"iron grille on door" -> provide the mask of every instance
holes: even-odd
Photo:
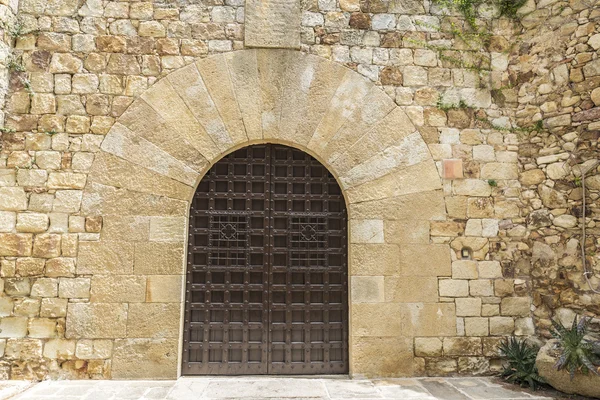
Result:
[[[347,220],[345,203],[339,185],[324,166],[303,151],[280,145],[255,145],[236,151],[215,164],[200,182],[192,203],[190,215],[182,374],[307,374],[346,373],[348,369],[347,238]]]

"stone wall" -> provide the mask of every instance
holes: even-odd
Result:
[[[460,373],[487,373],[498,365],[496,345],[505,335],[547,335],[548,320],[558,309],[596,312],[599,301],[584,285],[576,241],[580,238],[576,212],[581,209],[581,189],[577,184],[577,164],[598,157],[598,93],[590,91],[599,86],[597,6],[583,2],[528,2],[521,23],[496,16],[494,9],[481,8],[478,24],[491,34],[484,44],[457,34],[470,28],[460,16],[426,1],[326,0],[303,3],[300,49],[356,71],[389,95],[375,104],[368,91],[353,90],[347,113],[374,103],[362,117],[367,124],[384,117],[395,105],[411,121],[385,127],[392,133],[415,126],[437,166],[446,212],[415,219],[387,218],[384,213],[401,215],[415,203],[381,202],[350,210],[365,220],[351,229],[377,232],[376,239],[366,237],[351,245],[353,317],[350,328],[357,331],[356,375],[442,375]],[[205,57],[244,49],[244,4],[243,0],[126,2],[95,0],[21,0],[19,15],[25,30],[14,46],[27,71],[13,75],[5,109],[7,113],[0,157],[0,259],[4,294],[0,299],[0,342],[4,351],[1,376],[13,379],[55,377],[86,378],[129,377],[122,368],[134,366],[112,351],[160,360],[177,348],[179,307],[170,307],[175,330],[167,334],[169,346],[162,346],[159,332],[128,339],[119,336],[136,317],[134,295],[146,302],[157,281],[131,276],[119,293],[112,280],[99,278],[93,266],[106,257],[113,264],[137,262],[132,242],[149,233],[151,219],[131,219],[126,227],[88,207],[94,201],[93,183],[102,171],[89,175],[94,164],[107,161],[99,148],[114,124],[130,105],[163,77]],[[596,266],[598,175],[588,174],[588,265]],[[409,152],[393,141],[367,165],[379,174]],[[176,355],[168,355],[169,371],[153,370],[144,377],[175,376]],[[95,244],[122,231],[130,233],[108,249]],[[432,272],[402,278],[389,272],[401,267]],[[398,324],[382,329],[389,314],[376,315],[377,310],[395,310]],[[337,168],[349,170],[355,159],[338,155]],[[402,190],[420,189],[424,183],[416,179],[404,182]],[[387,359],[372,343],[380,343],[396,351]],[[100,297],[106,293],[123,299],[118,308]],[[180,298],[181,287],[173,280],[168,298]],[[132,183],[124,177],[106,187],[123,188]],[[104,332],[89,329],[94,324],[116,325]],[[438,314],[445,315],[445,325],[433,330]],[[163,253],[176,261],[182,256],[175,250]],[[122,171],[108,163],[113,180]],[[82,206],[85,190],[92,202]],[[120,373],[113,375],[114,363],[119,363]],[[470,256],[463,259],[461,250],[468,249]]]
[[[531,277],[535,320],[538,334],[550,338],[551,317],[569,324],[575,313],[598,318],[600,314],[600,269],[598,252],[600,244],[599,208],[600,172],[597,162],[600,158],[598,142],[600,131],[600,10],[598,1],[546,1],[536,4],[528,3],[521,12],[528,13],[522,20],[524,28],[518,50],[512,55],[509,70],[510,81],[518,88],[518,105],[515,118],[520,125],[526,125],[528,121],[539,121],[544,127],[543,131],[521,135],[519,152],[521,199],[527,219],[513,229],[523,231],[522,243],[499,253],[498,258],[513,265],[516,275]],[[584,279],[581,251],[582,229],[583,222],[586,226],[585,257],[590,283]],[[587,201],[585,223],[583,219],[582,170],[586,174],[585,181]]]

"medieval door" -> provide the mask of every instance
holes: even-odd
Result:
[[[190,216],[183,346],[182,374],[327,374],[348,372],[347,225],[347,212],[341,191],[334,177],[316,160],[302,151],[285,146],[268,144],[245,147],[225,157],[213,166],[199,184],[191,206]]]

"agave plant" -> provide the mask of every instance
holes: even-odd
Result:
[[[576,371],[580,371],[586,374],[590,371],[596,375],[600,375],[598,368],[600,365],[600,343],[591,341],[585,338],[590,318],[582,317],[579,321],[575,318],[570,329],[565,327],[562,323],[552,320],[552,324],[554,328],[552,335],[559,340],[559,346],[561,354],[555,365],[558,370],[565,369],[569,371],[572,380]]]
[[[525,340],[519,340],[513,337],[504,340],[498,347],[500,354],[507,359],[507,364],[504,365],[500,376],[505,380],[511,383],[518,384],[521,386],[529,385],[531,389],[536,390],[539,385],[545,383],[544,378],[539,375],[535,363],[539,348],[533,345],[528,344]]]

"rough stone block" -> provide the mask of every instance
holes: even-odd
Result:
[[[485,279],[495,279],[503,277],[502,272],[502,267],[498,261],[480,261],[478,264],[479,277]]]
[[[112,379],[175,379],[177,375],[178,345],[178,339],[117,339],[114,344],[112,364]]]
[[[355,303],[379,303],[384,301],[384,276],[355,276],[350,279],[351,286],[352,302]]]
[[[50,278],[41,278],[36,280],[32,286],[31,291],[31,296],[36,297],[45,297],[47,298],[56,297],[58,293],[58,283],[56,279]]]
[[[530,307],[530,297],[507,297],[502,299],[500,307],[501,315],[506,316],[516,316],[527,317],[531,314]]]
[[[81,338],[93,339],[98,338],[121,338],[126,336],[126,328],[127,308],[127,304],[103,303],[70,303],[67,310],[66,331],[66,339]]]
[[[16,274],[23,277],[26,276],[30,276],[43,275],[44,273],[45,259],[39,258],[31,258],[18,258],[16,261]]]
[[[20,232],[39,233],[44,232],[48,229],[49,223],[49,219],[48,215],[39,213],[21,213],[17,215],[16,229]]]
[[[417,337],[415,340],[415,355],[422,357],[438,357],[442,356],[442,340],[439,338],[421,338]]]
[[[482,343],[481,338],[471,337],[453,337],[449,338],[445,338],[443,344],[443,350],[445,356],[453,356],[472,355],[476,356],[482,354]]]
[[[415,303],[424,302],[438,302],[438,281],[436,277],[421,277],[414,279],[404,277],[386,276],[384,279],[384,285],[385,301],[388,302]],[[356,277],[351,278],[355,279]]]
[[[482,311],[482,302],[480,298],[455,298],[456,310],[456,315],[459,316],[471,317],[480,316]]]
[[[425,245],[411,244],[400,246],[400,257],[399,262],[402,276],[451,276],[451,258],[450,251],[447,245],[439,244],[429,244]],[[427,257],[422,256],[427,253]]]
[[[150,222],[150,230],[149,235],[151,241],[160,241],[183,242],[185,237],[185,230],[187,222],[187,218],[183,217],[151,217]]]
[[[246,46],[253,47],[285,48],[300,49],[300,31],[302,15],[300,4],[294,1],[288,0],[267,3],[255,0],[247,0],[245,10],[245,33],[244,42]]]
[[[384,224],[383,220],[350,220],[350,239],[351,243],[384,243]]]
[[[489,336],[489,325],[488,318],[480,317],[469,317],[464,319],[465,327],[465,332],[466,336]]]
[[[182,275],[152,275],[147,277],[146,292],[146,302],[161,302],[165,303],[172,302],[182,302],[182,297],[183,289],[182,287],[184,279]]]
[[[92,278],[91,289],[91,296],[90,300],[93,302],[108,303],[144,302],[146,298],[146,277],[142,276],[120,275],[97,275]]]
[[[66,360],[75,358],[75,351],[76,341],[72,340],[57,339],[53,339],[48,341],[44,345],[43,356],[47,358],[54,359]]]
[[[515,323],[513,317],[501,317],[498,316],[489,318],[489,327],[491,335],[512,335],[514,330]]]
[[[452,262],[452,279],[477,279],[478,277],[477,266],[477,262],[469,260],[458,260]]]
[[[127,325],[127,337],[132,338],[178,338],[180,329],[181,303],[133,303],[129,305]],[[159,319],[162,323],[156,323]]]
[[[27,335],[28,319],[27,317],[6,317],[1,319],[0,320],[0,338],[22,338]]]
[[[445,279],[439,281],[439,292],[440,296],[445,297],[465,297],[469,295],[469,281],[465,280]]]
[[[59,297],[64,298],[76,299],[78,298],[82,299],[86,299],[90,297],[90,278],[60,278],[59,285],[59,292],[58,290]]]
[[[81,359],[107,359],[112,356],[113,346],[113,342],[109,340],[95,340],[83,339],[78,341],[77,340],[76,352],[76,356]]]
[[[359,368],[364,376],[368,377],[385,376],[389,377],[412,376],[415,368],[412,339],[399,337],[358,337],[354,339],[353,355],[351,368],[355,369]],[[382,348],[389,349],[384,353],[380,352]]]
[[[442,336],[452,336],[457,334],[455,305],[451,303],[412,303],[410,304],[401,304],[404,308],[403,320],[404,324],[403,330],[407,336],[437,337]]]
[[[133,272],[134,248],[134,243],[101,241],[103,242],[81,242],[79,245],[79,253],[77,269],[77,273],[85,273],[100,274],[104,273],[127,274]]]
[[[159,275],[182,274],[184,270],[183,253],[184,255],[184,247],[182,243],[168,243],[151,242],[147,243],[135,243],[134,270],[135,274],[144,275]]]
[[[34,338],[53,338],[57,336],[57,320],[48,318],[34,318],[29,320],[28,331],[28,336]]]
[[[68,299],[52,298],[45,298],[41,300],[40,313],[40,317],[53,318],[61,317],[65,317],[67,308]]]
[[[27,209],[27,197],[22,187],[0,187],[0,210],[9,211],[21,211]]]

